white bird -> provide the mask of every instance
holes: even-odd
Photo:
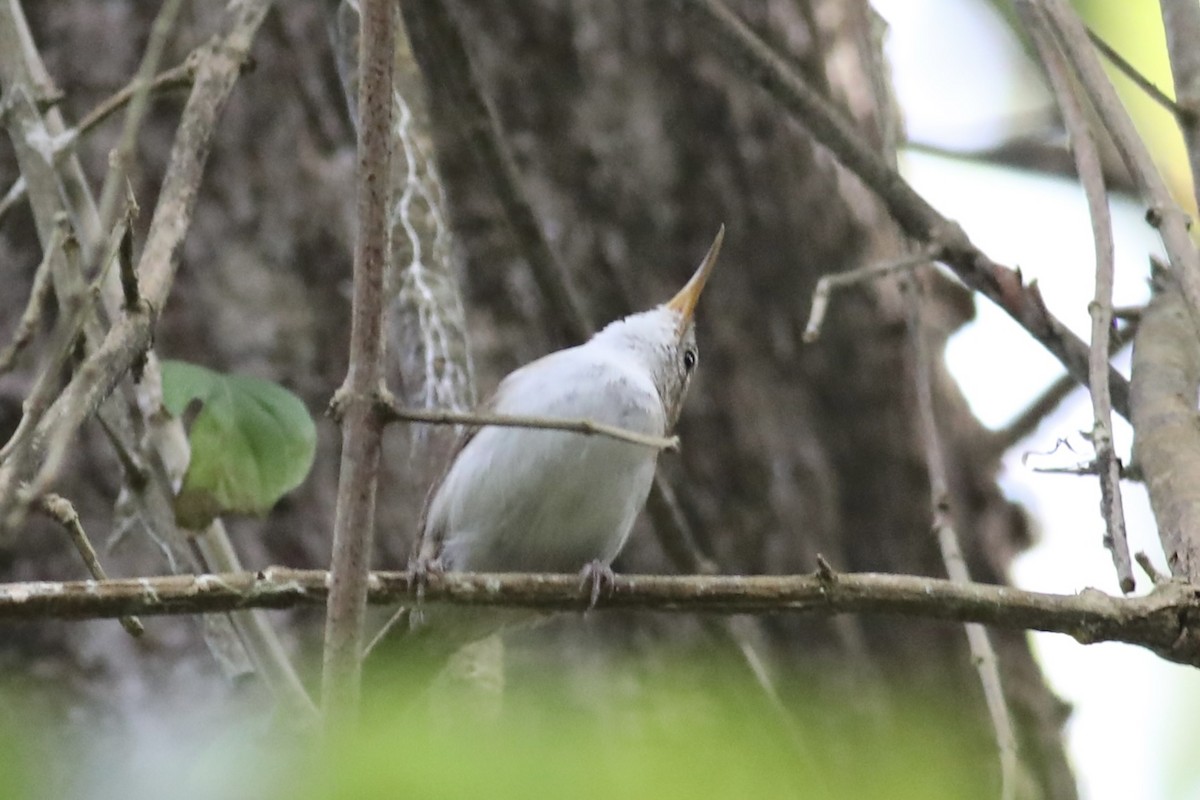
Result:
[[[655,473],[658,449],[609,437],[543,429],[486,426],[467,435],[426,506],[415,562],[417,570],[500,572],[582,572],[593,581],[593,602],[647,499]],[[592,421],[655,437],[668,436],[676,422],[699,359],[692,315],[717,259],[724,233],[723,225],[703,260],[687,284],[669,302],[611,323],[583,344],[549,354],[507,375],[486,407],[494,413]],[[407,637],[406,647],[420,647],[435,662],[449,657],[456,649],[515,620],[528,619],[532,612],[458,607],[438,609],[418,626],[432,636]]]

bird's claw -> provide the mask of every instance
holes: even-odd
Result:
[[[439,558],[430,558],[421,556],[410,560],[407,566],[410,586],[415,596],[415,602],[410,612],[410,627],[419,627],[423,621],[423,603],[430,576],[439,576],[445,573],[444,567]]]
[[[611,594],[615,584],[615,574],[610,565],[597,559],[589,562],[583,567],[580,573],[581,582],[580,587],[581,591],[590,588],[589,597],[589,603],[586,610],[591,610],[595,608],[601,596]]]

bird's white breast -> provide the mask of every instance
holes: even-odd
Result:
[[[444,538],[441,560],[447,569],[489,571],[576,571],[592,559],[610,563],[624,543],[651,487],[658,453],[654,449],[605,437],[546,430],[485,427],[463,448],[430,505],[427,530],[439,530]],[[551,354],[511,374],[499,387],[495,409],[499,413],[593,420],[652,435],[664,435],[666,423],[662,401],[650,377],[610,349],[593,343]]]

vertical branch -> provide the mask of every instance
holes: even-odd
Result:
[[[454,269],[452,234],[443,186],[435,158],[436,149],[426,87],[401,15],[397,20],[394,72],[392,139],[394,148],[390,172],[389,246],[385,279],[385,324],[387,379],[397,366],[405,379],[395,387],[407,407],[472,410],[476,403],[473,368],[469,351],[464,304]],[[354,0],[340,0],[332,11],[333,43],[352,118],[358,125],[358,3]],[[414,442],[426,439],[432,429],[424,426],[413,429]],[[441,435],[454,435],[455,429],[446,428]]]
[[[1200,209],[1200,46],[1200,6],[1193,0],[1159,0],[1175,88],[1176,104],[1184,113],[1176,115],[1183,133],[1191,169],[1194,196]]]
[[[356,719],[361,688],[361,651],[383,420],[376,405],[382,381],[382,333],[383,281],[387,243],[387,193],[390,159],[394,51],[397,7],[387,0],[363,0],[360,27],[360,65],[357,224],[351,337],[348,376],[333,400],[342,417],[343,445],[337,502],[331,570],[332,584],[326,620],[322,703],[328,726]]]
[[[99,237],[106,236],[116,221],[119,199],[123,193],[125,180],[136,147],[138,135],[147,110],[152,83],[181,4],[179,0],[167,0],[162,6],[153,23],[147,46],[132,84],[133,91],[125,116],[120,137],[117,145],[110,155],[110,167],[101,190],[98,212],[99,230],[95,232],[97,240],[89,251],[98,251]]]
[[[1064,0],[1020,0],[1019,5],[1032,5],[1044,11],[1046,20],[1058,40],[1060,47],[1127,166],[1140,195],[1149,208],[1146,219],[1159,230],[1175,278],[1179,284],[1194,324],[1200,330],[1200,256],[1188,233],[1189,220],[1183,210],[1173,199],[1150,154],[1107,76],[1077,15]]]
[[[1107,380],[1109,343],[1113,315],[1114,247],[1111,218],[1100,155],[1077,88],[1040,10],[1021,3],[1017,7],[1047,73],[1067,128],[1077,171],[1087,199],[1093,235],[1096,262],[1094,297],[1088,308],[1092,320],[1089,359],[1089,386],[1094,418],[1092,440],[1101,490],[1101,510],[1106,526],[1105,544],[1112,556],[1122,592],[1134,591],[1135,582],[1127,539],[1120,482],[1120,465],[1113,446],[1111,396]]]
[[[921,273],[904,278],[908,314],[907,323],[913,351],[918,410],[929,475],[932,507],[932,529],[936,536],[948,577],[956,583],[970,583],[971,577],[955,530],[948,483],[948,473],[933,397],[933,370],[922,317]],[[1002,782],[1001,800],[1011,800],[1025,794],[1021,790],[1024,783],[1012,719],[1004,694],[997,657],[986,629],[978,623],[969,623],[964,626],[972,659],[978,672],[999,750]]]

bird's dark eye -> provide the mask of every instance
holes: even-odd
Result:
[[[683,353],[683,364],[686,371],[690,372],[695,367],[697,360],[697,355],[695,349],[689,348]]]

